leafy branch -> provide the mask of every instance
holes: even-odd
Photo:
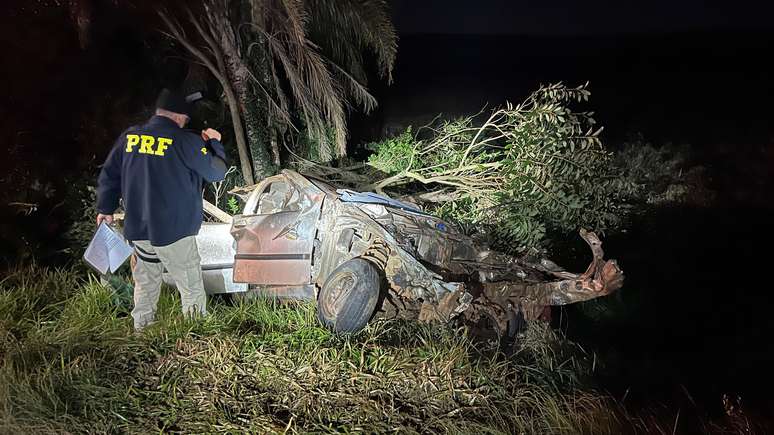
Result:
[[[575,88],[558,83],[541,87],[520,104],[508,104],[494,110],[480,123],[481,114],[445,121],[435,121],[413,133],[411,129],[396,137],[369,146],[373,151],[367,162],[368,182],[355,187],[406,199],[418,203],[466,227],[484,229],[503,249],[512,251],[520,248],[540,245],[549,229],[572,232],[581,226],[602,230],[619,224],[620,198],[636,187],[621,177],[611,161],[612,154],[604,148],[599,137],[602,128],[597,127],[592,112],[573,110],[574,105],[587,101],[590,95],[587,84]]]

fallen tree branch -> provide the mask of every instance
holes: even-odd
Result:
[[[463,195],[462,193],[451,189],[445,189],[443,190],[431,191],[420,193],[405,195],[398,197],[397,199],[404,202],[410,202],[415,204],[424,203],[441,203],[459,200]]]
[[[232,216],[227,213],[208,201],[203,198],[203,207],[204,211],[221,222],[224,223],[232,223],[233,219]]]

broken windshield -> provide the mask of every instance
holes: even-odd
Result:
[[[265,188],[259,197],[256,212],[256,214],[272,214],[284,211],[300,211],[299,198],[299,194],[298,190],[284,179],[281,179],[274,182],[267,184]]]

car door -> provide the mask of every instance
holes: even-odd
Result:
[[[235,244],[230,232],[231,224],[216,222],[204,222],[196,236],[197,245],[201,261],[202,275],[204,287],[207,294],[232,293],[243,292],[247,290],[247,284],[233,282],[233,272],[235,249]],[[176,286],[175,281],[165,268],[163,272],[163,281],[170,286]]]
[[[245,214],[234,217],[232,234],[237,243],[234,267],[234,278],[236,282],[264,285],[305,285],[311,283],[311,261],[323,194],[304,179],[293,180],[285,174],[266,179],[256,190],[257,201],[247,200],[248,207],[255,203],[254,210],[245,210]]]
[[[242,292],[247,290],[247,285],[242,283],[235,283],[233,279],[233,270],[235,250],[235,243],[230,234],[230,224],[224,223],[211,222],[204,223],[196,237],[197,244],[201,259],[204,286],[208,294]]]

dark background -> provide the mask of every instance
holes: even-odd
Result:
[[[605,143],[615,150],[638,134],[656,145],[685,144],[690,151],[690,163],[708,167],[710,187],[717,193],[717,201],[710,207],[680,206],[656,209],[634,221],[628,231],[606,237],[606,253],[619,260],[628,277],[622,292],[600,303],[606,315],[588,317],[589,308],[576,306],[555,312],[555,321],[572,338],[600,357],[595,381],[629,406],[683,414],[683,431],[697,429],[691,418],[723,415],[723,397],[738,400],[750,415],[765,419],[774,414],[772,398],[774,353],[770,338],[774,333],[774,289],[766,277],[772,258],[774,211],[771,205],[774,168],[774,86],[772,6],[750,2],[677,2],[653,1],[632,6],[629,2],[475,2],[397,2],[395,10],[401,39],[395,85],[379,89],[380,111],[355,132],[367,136],[398,132],[407,125],[428,121],[439,112],[449,115],[476,113],[483,107],[521,99],[541,84],[560,80],[570,84],[591,83],[592,98],[589,105],[605,128]],[[588,259],[581,242],[568,243],[568,251],[555,253],[561,263],[581,270]]]
[[[656,145],[673,143],[689,145],[692,164],[706,165],[717,200],[713,207],[663,207],[635,221],[625,233],[607,235],[607,255],[618,259],[628,277],[623,291],[603,302],[608,314],[591,319],[581,306],[555,312],[555,320],[571,338],[600,355],[595,382],[634,408],[664,405],[668,410],[721,415],[723,395],[738,396],[753,415],[772,415],[774,315],[774,289],[769,280],[774,212],[771,205],[774,164],[774,87],[772,6],[759,2],[648,1],[636,5],[626,1],[393,1],[394,19],[401,36],[394,84],[370,83],[381,105],[371,116],[352,114],[350,152],[358,154],[361,144],[427,121],[439,113],[449,116],[472,113],[510,101],[518,102],[540,84],[561,80],[573,85],[591,81],[592,98],[588,105],[606,128],[602,139],[614,150],[638,133]],[[180,77],[183,60],[157,32],[153,18],[95,1],[92,44],[83,49],[65,8],[31,8],[28,2],[6,2],[0,40],[3,47],[0,129],[5,135],[0,162],[0,251],[9,265],[21,260],[21,252],[36,251],[43,262],[58,263],[62,235],[73,212],[64,201],[66,195],[103,160],[114,139],[125,127],[147,116],[159,86]],[[579,241],[556,255],[560,263],[580,269],[586,266],[586,253]],[[14,201],[38,203],[39,209],[27,217],[8,203]]]

